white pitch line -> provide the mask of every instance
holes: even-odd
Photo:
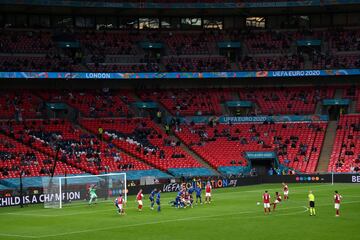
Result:
[[[36,239],[40,237],[37,236],[25,235],[9,234],[4,233],[0,233],[0,236],[6,237],[10,237],[19,238],[19,237],[21,238],[25,238]]]

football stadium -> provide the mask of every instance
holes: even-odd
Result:
[[[133,239],[152,240],[207,239],[211,240],[234,239],[304,239],[311,240],[360,239],[360,33],[360,0],[354,0],[137,0],[0,0],[0,239],[88,240]]]

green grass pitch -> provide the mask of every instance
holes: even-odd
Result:
[[[125,217],[117,214],[112,202],[108,201],[92,206],[77,204],[71,204],[62,209],[44,209],[42,205],[28,206],[22,209],[18,208],[0,208],[0,240],[25,239],[48,239],[52,240],[77,239],[91,240],[126,239],[156,240],[199,239],[219,240],[224,239],[267,239],[285,240],[290,239],[314,239],[319,240],[360,239],[360,185],[338,184],[334,185],[324,184],[290,184],[290,199],[278,206],[276,211],[270,215],[264,216],[262,204],[258,206],[256,202],[261,202],[261,197],[264,190],[268,190],[273,197],[275,191],[281,191],[281,184],[270,184],[223,189],[214,189],[213,194],[213,202],[208,205],[199,205],[191,209],[175,209],[170,207],[168,202],[174,198],[177,193],[170,193],[162,194],[162,209],[160,213],[149,209],[148,196],[145,196],[143,213],[137,211],[134,196],[129,197]],[[307,194],[310,189],[314,191],[316,198],[317,217],[310,217],[307,208]],[[341,216],[336,219],[333,201],[333,190],[338,190],[343,196],[343,201],[341,207]]]

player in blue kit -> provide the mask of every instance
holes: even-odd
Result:
[[[157,191],[156,187],[154,190],[153,189],[149,196],[149,201],[150,199],[151,206],[150,207],[152,211],[154,208],[155,199],[155,195]]]
[[[156,196],[156,203],[158,206],[157,211],[160,212],[161,210],[161,205],[160,201],[161,195],[160,197],[161,190],[159,190]]]
[[[194,191],[195,193],[195,188],[194,187],[190,187],[188,190],[188,192],[191,196],[193,193]]]
[[[198,202],[199,199],[201,205],[202,203],[201,192],[201,188],[198,186],[195,187],[196,197],[196,206]]]

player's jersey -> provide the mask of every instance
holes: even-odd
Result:
[[[115,204],[120,205],[124,203],[124,201],[122,197],[118,197],[117,199],[116,197]]]
[[[270,203],[270,195],[268,193],[264,193],[263,196],[263,202],[266,203]]]
[[[156,192],[154,189],[150,194],[149,198],[150,200],[154,200],[154,199]]]
[[[90,189],[89,187],[89,194],[91,195],[96,194],[96,189],[91,187]]]
[[[211,193],[211,190],[212,188],[210,184],[207,184],[205,189],[206,193]]]
[[[335,194],[334,197],[334,202],[338,204],[342,203],[341,202],[342,196],[339,194]]]
[[[201,194],[201,188],[200,187],[196,187],[195,190],[197,196],[200,196]]]
[[[288,192],[288,185],[284,185],[283,190],[285,191],[283,192]]]
[[[281,202],[282,198],[281,199],[281,195],[277,195],[276,198],[277,201],[280,202]]]
[[[159,203],[160,203],[160,197],[161,199],[160,192],[158,192],[156,196],[156,202]]]
[[[142,200],[143,196],[143,194],[142,193],[138,193],[136,198],[138,201]]]

